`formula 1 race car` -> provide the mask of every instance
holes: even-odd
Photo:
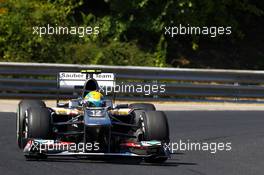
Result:
[[[17,141],[19,148],[23,149],[26,159],[40,159],[49,157],[72,156],[79,158],[108,157],[131,157],[138,158],[147,162],[158,163],[165,162],[170,156],[169,150],[165,149],[165,145],[169,142],[169,128],[166,116],[164,112],[156,110],[154,104],[146,103],[120,104],[119,105],[113,104],[113,100],[105,99],[100,107],[96,106],[90,106],[85,103],[84,98],[90,91],[99,91],[101,86],[115,86],[115,81],[114,74],[108,73],[103,73],[95,71],[84,71],[84,73],[64,72],[59,73],[58,78],[58,88],[83,88],[80,97],[63,103],[57,101],[57,107],[47,107],[43,101],[37,100],[23,100],[18,104],[17,117]]]

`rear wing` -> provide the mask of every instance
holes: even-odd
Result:
[[[83,70],[79,72],[59,72],[58,76],[57,77],[57,83],[58,93],[62,90],[72,91],[73,92],[77,90],[84,89],[85,83],[91,79],[96,81],[98,85],[98,86],[101,90],[104,89],[111,87],[111,88],[115,87],[115,74],[113,73],[102,73],[101,70]]]
[[[92,79],[96,80],[99,86],[102,87],[114,87],[115,85],[115,74],[113,73],[109,73],[91,72],[60,72],[58,75],[58,88],[73,89],[83,88],[83,87],[85,83],[88,79]]]

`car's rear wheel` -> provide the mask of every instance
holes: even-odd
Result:
[[[129,105],[129,108],[134,109],[135,109],[134,112],[134,120],[133,124],[138,125],[142,114],[142,112],[147,111],[156,111],[156,109],[154,105],[150,103],[133,103]]]
[[[46,106],[44,102],[39,100],[23,100],[18,104],[17,113],[16,127],[17,133],[17,143],[19,147],[19,148],[23,149],[25,144],[24,133],[25,125],[25,111],[30,107],[44,107]]]
[[[133,103],[129,105],[129,108],[135,109],[139,109],[147,111],[155,111],[156,109],[154,105],[150,103]]]

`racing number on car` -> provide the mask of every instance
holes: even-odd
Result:
[[[102,115],[102,111],[100,110],[93,110],[91,112],[93,117],[94,116],[101,116]]]

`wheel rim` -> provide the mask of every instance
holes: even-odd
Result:
[[[18,142],[19,142],[20,130],[20,116],[19,111],[20,113],[19,107],[17,110],[17,114],[16,127],[17,141]]]
[[[28,136],[28,113],[26,109],[25,114],[25,125],[24,123],[25,128],[23,129],[25,129],[23,133],[24,138],[26,138],[27,140]]]

